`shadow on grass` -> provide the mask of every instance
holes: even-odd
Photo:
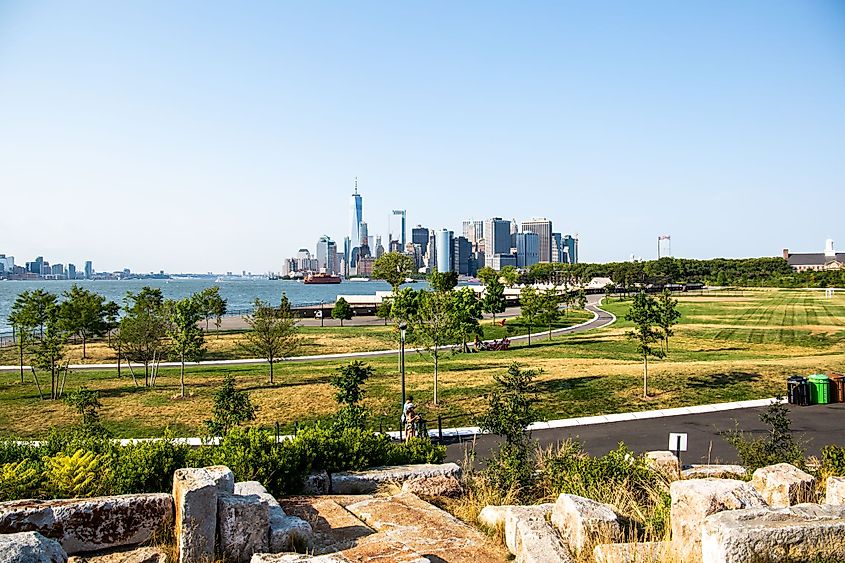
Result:
[[[761,374],[737,371],[730,372],[708,376],[694,376],[689,379],[688,386],[697,389],[713,389],[722,388],[740,383],[757,381],[761,379]]]
[[[564,379],[540,381],[535,384],[536,391],[540,393],[553,393],[565,391],[582,389],[593,386],[601,380],[609,377],[602,375],[596,375],[592,376],[584,376]]]

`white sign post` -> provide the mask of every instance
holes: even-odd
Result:
[[[687,433],[669,433],[669,450],[674,451],[680,463],[681,458],[680,453],[682,451],[687,451]]]

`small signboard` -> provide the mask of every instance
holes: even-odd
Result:
[[[668,450],[676,452],[687,451],[687,433],[669,433],[669,445]]]
[[[321,318],[323,317],[323,313],[322,310],[319,310],[315,312],[315,318]]]

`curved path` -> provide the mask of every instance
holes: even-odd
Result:
[[[552,336],[564,334],[575,333],[602,328],[611,324],[616,320],[615,315],[600,308],[603,295],[589,295],[586,307],[595,316],[590,321],[551,331]],[[305,362],[390,356],[394,356],[399,353],[399,349],[335,354],[300,356],[286,358],[279,362]],[[258,358],[249,359],[211,360],[187,364],[185,366],[220,366],[265,364],[267,360]],[[76,364],[68,365],[69,369],[90,371],[97,370],[117,370],[117,364],[113,363],[106,364]],[[18,372],[21,367],[17,365],[0,366],[0,373],[7,372]],[[530,335],[531,340],[541,340],[549,337],[549,331],[534,333]],[[179,362],[162,362],[159,367],[165,368],[181,366]],[[510,337],[511,342],[528,340],[529,334]],[[414,352],[417,348],[408,348],[405,352]],[[29,371],[29,366],[24,366],[25,370]],[[514,308],[517,313],[519,308]]]

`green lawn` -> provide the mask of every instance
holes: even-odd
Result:
[[[601,330],[555,337],[552,341],[537,342],[529,348],[522,342],[506,352],[444,354],[440,363],[440,405],[432,405],[433,366],[428,355],[407,354],[407,387],[430,421],[442,414],[445,426],[469,425],[484,407],[493,374],[502,372],[513,361],[543,371],[537,378],[538,406],[543,418],[559,418],[767,397],[782,392],[786,375],[845,369],[845,296],[825,300],[823,292],[759,290],[740,293],[681,296],[682,321],[670,343],[669,357],[649,363],[651,398],[641,398],[641,361],[625,333],[628,324],[622,319],[630,301],[612,301],[605,306],[619,317],[618,323]],[[257,424],[269,427],[277,422],[287,431],[296,423],[328,418],[335,409],[328,380],[339,361],[277,364],[275,387],[268,384],[266,366],[188,369],[189,399],[178,400],[178,372],[163,369],[156,390],[136,389],[129,378],[118,379],[112,372],[78,372],[69,377],[68,389],[83,385],[100,390],[105,424],[119,436],[154,436],[168,427],[178,435],[201,434],[202,420],[209,417],[212,394],[229,371],[259,407]],[[20,386],[16,374],[1,374],[0,379],[0,435],[44,436],[50,427],[72,424],[76,416],[62,403],[40,401],[30,380]],[[377,373],[366,385],[366,404],[385,426],[398,417],[400,396],[396,357],[370,359]]]

